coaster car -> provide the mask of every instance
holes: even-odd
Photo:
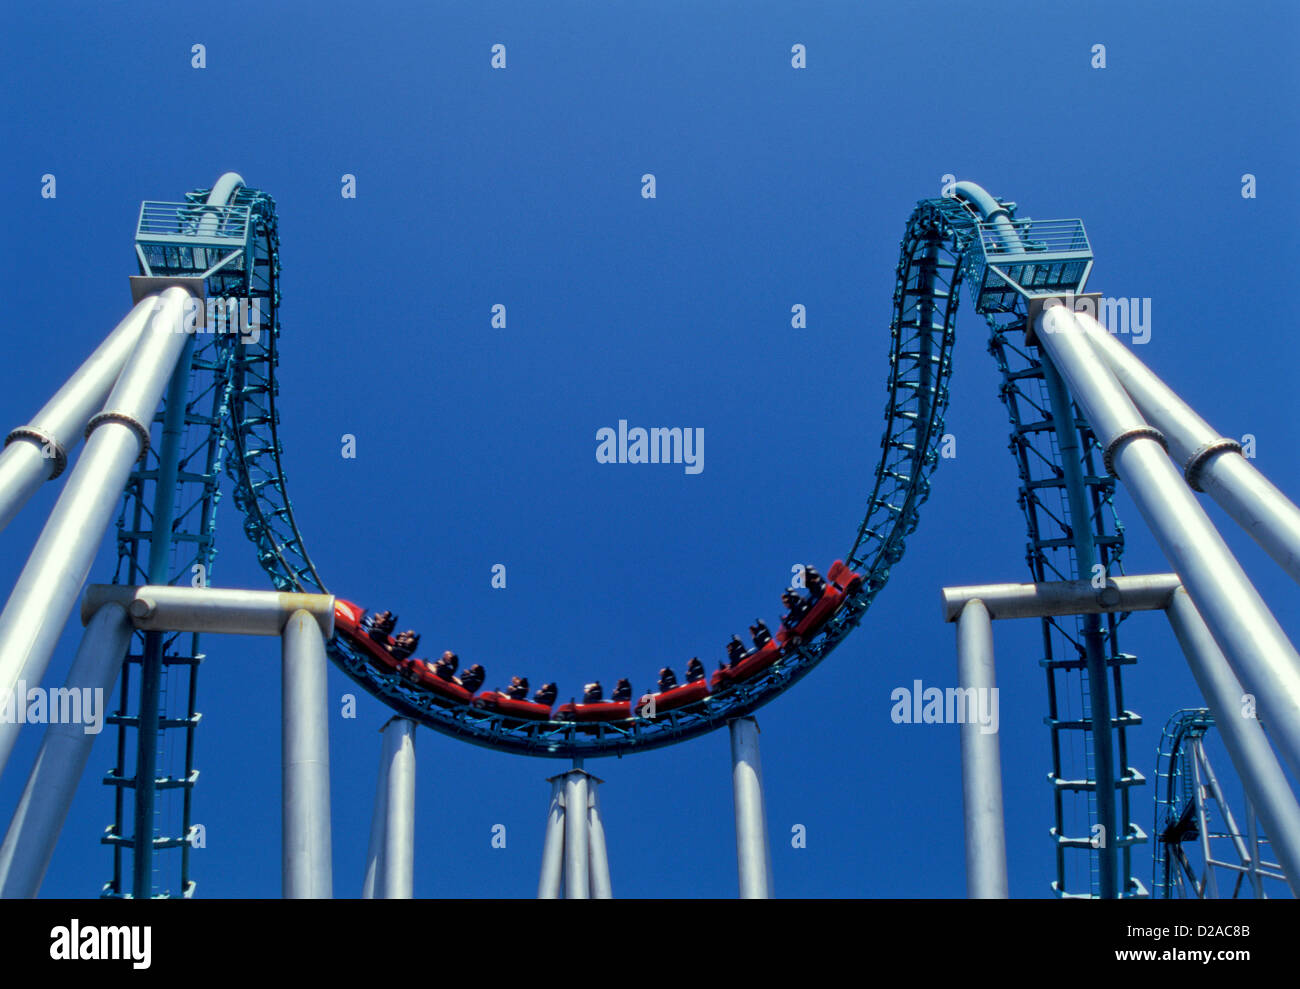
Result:
[[[712,677],[712,689],[716,691],[751,678],[771,666],[781,657],[782,647],[778,637],[768,641],[762,648],[749,650],[741,660],[732,666],[716,670]]]
[[[547,721],[551,719],[551,708],[547,705],[511,698],[497,691],[485,691],[478,694],[473,701],[473,707],[496,712],[501,714],[528,720]]]
[[[631,701],[622,701],[618,702],[600,702],[588,704],[567,703],[556,709],[556,720],[578,722],[609,722],[629,719],[631,715]]]
[[[708,679],[702,678],[694,682],[681,685],[659,693],[642,695],[635,708],[639,713],[653,699],[655,714],[680,708],[696,702],[708,696],[710,692]]]

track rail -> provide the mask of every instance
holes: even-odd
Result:
[[[713,730],[772,701],[817,666],[856,628],[905,552],[907,538],[917,529],[942,440],[961,286],[983,259],[980,220],[991,209],[1011,223],[1016,206],[978,193],[922,200],[911,214],[900,249],[890,324],[889,368],[880,455],[863,517],[845,561],[865,578],[862,586],[818,633],[759,676],[682,710],[616,723],[527,722],[467,706],[441,707],[431,695],[393,673],[377,669],[340,636],[329,645],[332,660],[363,688],[395,710],[435,730],[477,744],[515,753],[562,758],[620,755],[679,742]],[[989,349],[1003,374],[1001,393],[1012,423],[1011,447],[1021,478],[1020,500],[1029,530],[1028,561],[1035,580],[1078,578],[1074,526],[1087,525],[1106,573],[1118,572],[1124,537],[1111,508],[1114,480],[1096,469],[1096,442],[1074,407],[1053,411],[1036,350],[1023,340],[1024,308],[1019,303],[991,312],[983,311],[991,333]],[[264,193],[243,189],[238,202],[250,205],[259,245],[250,279],[260,284],[265,303],[261,340],[255,345],[234,343],[229,351],[229,397],[222,420],[222,441],[245,531],[273,585],[282,590],[326,590],[293,515],[280,436],[275,370],[279,360],[279,245],[274,201]],[[1089,848],[1086,836],[1065,833],[1073,802],[1081,798],[1088,821],[1096,818],[1093,770],[1087,744],[1071,756],[1073,737],[1086,740],[1089,691],[1078,626],[1066,620],[1044,621],[1042,663],[1048,678],[1057,853],[1057,893],[1067,896],[1067,851]],[[1116,709],[1120,775],[1121,833],[1126,876],[1129,845],[1144,838],[1128,818],[1128,785],[1142,780],[1127,764],[1123,728],[1138,719],[1121,708],[1120,667],[1133,659],[1118,652],[1117,620],[1109,617],[1104,632]],[[1072,521],[1056,427],[1057,413],[1078,433],[1083,496],[1090,518]],[[1089,850],[1091,892],[1096,893],[1097,856]],[[1079,711],[1072,713],[1077,686]]]

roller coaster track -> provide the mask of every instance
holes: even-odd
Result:
[[[912,214],[902,241],[892,308],[885,430],[865,514],[845,561],[866,578],[827,624],[760,675],[682,709],[611,723],[530,722],[466,705],[446,706],[399,675],[378,669],[340,635],[329,644],[330,657],[347,675],[390,708],[435,730],[480,745],[522,754],[566,758],[620,755],[675,743],[711,731],[770,702],[814,669],[856,628],[902,556],[920,517],[942,442],[960,289],[964,278],[975,277],[976,307],[991,328],[990,350],[1002,373],[1001,397],[1009,412],[1029,538],[1027,557],[1035,581],[1079,577],[1078,540],[1070,510],[1070,494],[1088,507],[1087,529],[1106,573],[1117,572],[1124,539],[1110,509],[1115,480],[1096,470],[1097,444],[1067,397],[1068,425],[1060,431],[1042,367],[1022,335],[1026,313],[1016,293],[984,295],[979,208],[959,195],[920,201]],[[214,554],[216,480],[223,468],[234,481],[234,500],[262,566],[279,590],[326,591],[294,518],[284,467],[275,372],[279,359],[279,248],[274,201],[263,192],[240,187],[230,202],[250,208],[254,248],[207,279],[208,296],[248,295],[262,303],[259,340],[220,335],[193,349],[190,359],[192,381],[185,422],[196,432],[190,456],[202,456],[202,468],[180,476],[195,489],[194,511],[181,514],[171,539],[191,539],[195,550],[176,559],[177,581],[196,563],[210,568]],[[1065,834],[1073,799],[1082,796],[1089,821],[1095,819],[1093,766],[1087,760],[1074,772],[1069,738],[1086,741],[1089,725],[1087,665],[1079,625],[1050,619],[1043,624],[1043,665],[1048,679],[1058,894],[1067,895],[1066,852],[1082,849],[1093,861],[1088,891],[1096,894],[1096,853],[1085,834]],[[142,536],[149,533],[142,489],[151,476],[143,466],[129,487],[119,528],[119,580],[138,580]],[[148,274],[193,276],[207,271],[213,259],[182,247],[173,255],[151,254]],[[1142,778],[1126,768],[1111,784],[1121,793],[1124,875],[1129,876],[1128,846],[1143,838],[1128,819],[1128,786]],[[1117,621],[1110,618],[1104,632],[1116,709],[1121,712],[1120,670],[1133,659],[1117,652]],[[188,649],[190,675],[187,732],[184,827],[188,831],[188,793],[192,784],[193,672],[199,655],[196,641]],[[1137,719],[1124,712],[1113,720],[1121,767],[1127,763],[1123,729]],[[1068,470],[1057,437],[1076,434],[1077,471]],[[120,729],[130,728],[125,677]],[[186,198],[197,209],[210,190],[197,190]],[[180,522],[191,516],[195,531],[184,536]],[[1072,689],[1080,689],[1079,711],[1072,714]],[[124,834],[120,795],[116,835]],[[1000,203],[1006,217],[1014,216],[1015,204]]]
[[[1154,829],[1157,844],[1153,858],[1153,896],[1160,899],[1191,898],[1285,895],[1286,878],[1280,866],[1265,856],[1272,850],[1268,837],[1260,832],[1249,798],[1244,802],[1245,828],[1240,827],[1212,767],[1204,744],[1217,725],[1209,709],[1198,708],[1175,711],[1163,728],[1157,757]]]

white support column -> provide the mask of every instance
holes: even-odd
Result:
[[[595,777],[590,777],[589,794],[589,829],[590,887],[591,897],[595,899],[611,899],[612,889],[603,822],[601,818],[598,794],[599,782]]]
[[[979,718],[967,716],[960,726],[960,733],[967,885],[969,898],[1005,898],[1009,897],[999,739],[996,732],[987,731]],[[981,600],[974,599],[965,603],[957,623],[958,685],[966,698],[967,714],[997,689],[990,615]]]
[[[771,896],[770,864],[762,784],[762,773],[758,742],[758,727],[754,718],[748,716],[729,721],[732,759],[732,778],[735,809],[740,898],[767,898]]]
[[[154,297],[160,303],[110,394],[103,412],[91,419],[89,439],[17,581],[0,618],[0,690],[12,689],[20,679],[36,686],[43,680],[53,648],[88,574],[92,562],[132,468],[148,443],[149,427],[188,335],[180,331],[185,301],[191,296],[183,289],[173,287]],[[4,767],[15,743],[19,725],[0,721],[0,772]]]
[[[588,778],[586,772],[581,769],[579,760],[575,760],[575,765],[564,777],[565,816],[564,820],[565,832],[564,841],[565,863],[565,896],[569,899],[586,899],[590,897],[589,822],[585,810],[588,805]]]
[[[393,717],[383,729],[387,787],[385,806],[385,834],[382,860],[383,866],[383,899],[412,899],[413,892],[414,816],[415,792],[415,723],[406,718]]]
[[[1059,304],[1046,307],[1036,322],[1037,339],[1066,379],[1104,448],[1108,467],[1112,464],[1245,690],[1256,696],[1271,733],[1292,770],[1300,774],[1300,657],[1160,446],[1160,434],[1142,419],[1130,398],[1090,344],[1086,331],[1071,311]]]
[[[564,796],[564,775],[558,775],[549,780],[552,784],[552,794],[548,812],[538,892],[538,899],[560,899],[564,867],[564,843],[565,821]]]
[[[283,798],[283,894],[285,898],[331,898],[332,878],[329,783],[328,720],[325,643],[317,619],[304,609],[294,613],[284,627],[282,640]]]
[[[1252,708],[1244,705],[1245,693],[1188,594],[1181,588],[1174,594],[1167,612],[1168,619],[1208,708],[1211,712],[1249,802],[1262,820],[1273,849],[1294,893],[1300,894],[1300,806]],[[1252,862],[1258,865],[1258,849],[1253,849]]]
[[[1219,434],[1128,349],[1088,314],[1079,314],[1078,323],[1086,331],[1089,342],[1113,373],[1146,420],[1164,434],[1174,461],[1183,467],[1185,479],[1193,489],[1205,491],[1294,579],[1300,582],[1300,509],[1243,457],[1240,443]]]
[[[71,452],[82,439],[87,424],[93,415],[100,411],[152,314],[156,298],[148,298],[137,304],[56,393],[27,424],[10,432],[0,457],[0,530],[3,530],[41,484],[56,477],[65,469]]]
[[[124,610],[119,605],[107,605],[97,613],[84,633],[65,686],[65,697],[80,697],[81,720],[48,725],[42,745],[0,849],[0,898],[35,898],[47,870],[94,741],[104,724],[103,718],[129,644],[132,629]],[[91,733],[86,704],[96,705],[98,725]],[[15,698],[15,703],[25,703],[25,699]]]

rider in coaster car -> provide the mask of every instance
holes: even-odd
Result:
[[[485,673],[484,668],[478,663],[472,665],[461,675],[460,680],[461,685],[471,693],[476,692],[482,685],[485,679]]]
[[[418,646],[420,636],[412,630],[408,630],[395,637],[392,644],[389,648],[390,653],[395,659],[402,660],[412,655]]]
[[[373,639],[384,645],[395,627],[396,618],[391,611],[385,610],[381,612],[368,614],[363,618],[362,625],[367,634]]]
[[[760,649],[770,642],[772,637],[769,629],[761,619],[756,619],[756,623],[750,626],[750,631],[755,647]]]
[[[616,702],[623,702],[630,701],[632,697],[632,689],[630,682],[627,678],[620,678],[611,697],[611,701]]]
[[[819,599],[825,590],[826,585],[824,580],[816,569],[810,565],[805,565],[804,570],[804,575],[805,585],[809,592],[813,600]]]
[[[658,690],[661,693],[672,689],[677,686],[677,679],[672,669],[666,666],[659,671]]]
[[[583,704],[600,703],[603,699],[603,689],[599,681],[594,681],[584,685],[583,698]]]
[[[787,628],[794,629],[807,613],[809,606],[808,602],[792,590],[788,589],[782,593],[782,602],[788,610],[786,616],[783,617],[782,622]]]
[[[447,649],[433,665],[434,673],[441,679],[456,682],[455,674],[458,666],[458,656],[453,652]]]
[[[696,682],[705,678],[705,669],[698,657],[693,657],[689,662],[686,671],[686,680],[687,684]]]
[[[503,693],[509,698],[517,700],[526,700],[529,686],[528,679],[524,677],[513,676],[510,684]]]
[[[730,666],[734,666],[745,658],[747,650],[743,643],[737,635],[733,635],[732,639],[727,645],[727,653]]]
[[[553,706],[557,697],[558,691],[557,684],[553,682],[545,685],[534,693],[533,702],[548,706]]]

